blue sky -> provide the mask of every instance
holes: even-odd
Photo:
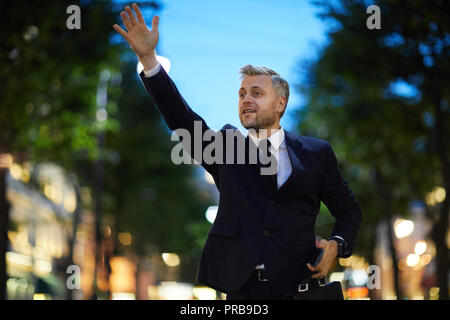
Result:
[[[229,123],[243,129],[240,124],[237,110],[240,81],[238,72],[239,68],[247,64],[252,64],[272,68],[288,81],[291,87],[291,94],[287,111],[280,124],[289,131],[295,123],[289,113],[303,101],[294,86],[299,83],[299,61],[316,56],[318,47],[326,41],[326,25],[316,15],[318,9],[306,0],[285,0],[269,1],[245,0],[211,1],[201,0],[181,1],[163,1],[164,6],[160,13],[160,38],[157,53],[170,59],[171,67],[169,74],[192,109],[205,119],[209,126],[214,129],[220,129],[224,124]],[[150,26],[151,12],[144,11],[145,20]]]

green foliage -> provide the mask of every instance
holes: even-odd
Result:
[[[442,1],[384,1],[378,4],[381,9],[381,30],[370,30],[366,28],[366,2],[357,0],[343,1],[336,5],[327,1],[319,2],[323,10],[322,17],[328,20],[332,26],[328,32],[329,42],[321,51],[318,60],[304,63],[305,72],[304,83],[300,88],[307,98],[305,105],[298,114],[300,132],[305,135],[316,136],[330,141],[339,161],[339,165],[362,207],[363,220],[355,250],[370,255],[370,249],[373,245],[375,224],[384,218],[383,200],[375,176],[379,175],[383,187],[391,197],[391,209],[396,214],[407,214],[410,201],[415,199],[424,200],[426,194],[436,185],[443,184],[436,146],[435,114],[436,100],[445,111],[445,122],[449,125],[450,111],[448,107],[450,26],[448,2]],[[403,92],[397,89],[399,84],[409,89]]]
[[[30,159],[38,161],[55,161],[67,167],[72,166],[74,158],[95,158],[98,153],[96,149],[96,133],[100,130],[96,118],[96,95],[100,72],[107,68],[114,74],[119,58],[119,47],[111,44],[110,38],[114,32],[111,26],[116,22],[118,13],[113,10],[109,1],[94,1],[81,3],[81,30],[69,30],[66,26],[67,15],[66,9],[73,1],[12,1],[7,7],[8,14],[5,15],[2,30],[4,34],[0,54],[1,67],[0,72],[0,81],[2,85],[0,116],[0,147],[8,152],[15,153],[26,152]],[[114,129],[114,124],[105,122],[107,128]]]
[[[0,150],[15,154],[26,154],[27,160],[34,162],[51,161],[76,172],[81,185],[93,186],[93,161],[99,159],[104,160],[105,170],[102,206],[105,218],[112,215],[118,232],[132,232],[134,249],[140,255],[148,254],[154,246],[159,251],[177,252],[192,265],[196,265],[199,254],[199,244],[206,235],[208,225],[203,215],[207,205],[197,194],[192,170],[184,166],[174,166],[170,160],[170,134],[137,77],[136,70],[136,59],[121,64],[120,60],[131,56],[128,46],[112,41],[115,32],[112,27],[114,23],[119,23],[122,7],[109,1],[84,1],[78,4],[68,0],[52,1],[18,1],[8,3],[2,26],[2,45],[0,49],[0,81],[1,85],[0,106]],[[96,117],[98,88],[101,73],[107,69],[111,76],[107,83],[107,121],[98,121]],[[81,30],[70,30],[66,28],[67,7],[73,3],[81,7]],[[106,146],[98,149],[98,133],[106,131]],[[155,1],[143,1],[141,7],[149,6],[156,11],[159,7]]]

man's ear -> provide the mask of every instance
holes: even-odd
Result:
[[[284,97],[280,97],[277,105],[277,111],[281,113],[283,113],[286,107],[286,98]]]

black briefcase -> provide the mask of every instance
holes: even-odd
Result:
[[[324,279],[311,279],[310,281],[299,284],[298,292],[286,295],[286,300],[344,300],[342,288],[341,283],[337,281],[332,282],[327,284]],[[313,281],[317,281],[317,285],[314,285]]]
[[[303,282],[299,284],[297,292],[286,295],[286,300],[344,300],[342,288],[341,283],[337,281],[332,282],[327,284],[325,278],[319,279],[315,279],[308,276]],[[321,249],[320,253],[316,259],[314,266],[318,264],[324,252]]]

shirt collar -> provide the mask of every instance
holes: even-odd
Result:
[[[268,139],[270,142],[272,147],[276,150],[278,150],[280,146],[285,140],[285,133],[282,127],[279,127],[281,128],[271,135]],[[255,135],[249,134],[249,131],[247,131],[247,136],[249,136],[255,144],[257,146],[259,146],[260,141],[264,139],[257,138]]]

